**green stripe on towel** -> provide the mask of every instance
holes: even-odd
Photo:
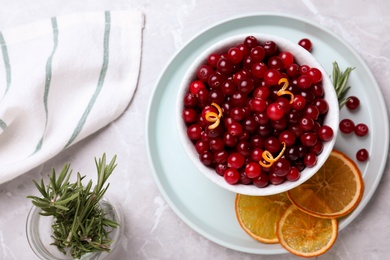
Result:
[[[7,128],[7,124],[2,120],[0,118],[0,127],[3,131],[4,130]]]
[[[3,96],[5,96],[7,93],[10,87],[11,81],[11,70],[9,58],[8,53],[7,46],[4,39],[3,35],[0,31],[0,42],[1,48],[4,64],[6,76],[6,87],[5,92]]]
[[[48,96],[51,82],[52,74],[52,63],[53,57],[57,49],[58,43],[58,28],[57,21],[55,17],[54,16],[51,20],[53,32],[53,48],[51,53],[49,57],[48,58],[46,65],[46,72],[45,87],[43,100],[45,112],[45,126],[43,134],[36,147],[35,153],[41,149],[43,141],[47,126],[48,118]]]
[[[89,102],[76,127],[73,132],[71,137],[67,143],[64,148],[66,148],[74,141],[81,131],[96,100],[99,94],[104,83],[105,77],[107,71],[109,58],[109,43],[111,20],[110,12],[106,10],[105,15],[105,24],[104,41],[104,45],[103,64],[100,73],[97,86],[95,91]]]

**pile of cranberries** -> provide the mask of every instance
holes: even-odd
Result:
[[[271,183],[276,185],[287,181],[296,181],[304,168],[316,166],[318,155],[323,151],[323,143],[333,138],[333,129],[322,122],[328,111],[328,104],[324,97],[324,90],[322,86],[322,74],[319,69],[302,64],[296,64],[293,53],[279,50],[277,43],[270,41],[260,41],[253,36],[248,36],[239,44],[222,53],[211,53],[205,63],[197,68],[196,77],[189,85],[183,101],[184,105],[182,116],[187,126],[187,135],[193,143],[201,161],[205,166],[214,168],[216,173],[224,177],[229,184],[253,184],[259,188],[264,187]],[[311,42],[305,41],[305,48],[311,48]],[[214,120],[210,120],[210,114],[214,115]],[[279,92],[284,85],[284,92]]]

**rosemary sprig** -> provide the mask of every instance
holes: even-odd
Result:
[[[72,257],[77,259],[86,253],[95,252],[109,252],[112,241],[109,238],[109,228],[115,228],[119,226],[118,223],[107,218],[103,209],[99,203],[110,185],[104,186],[107,180],[114,170],[116,166],[116,156],[114,156],[110,163],[106,165],[106,156],[104,153],[101,159],[95,161],[98,176],[96,186],[92,189],[93,184],[91,180],[84,188],[81,181],[86,177],[77,172],[77,179],[75,183],[70,183],[69,180],[71,175],[70,164],[66,164],[57,178],[54,168],[46,186],[42,178],[40,183],[33,181],[42,197],[34,196],[26,196],[31,199],[33,204],[43,210],[39,213],[44,216],[52,216],[54,220],[52,227],[52,237],[54,241],[52,244],[65,254],[69,251]]]
[[[346,87],[350,73],[354,70],[354,67],[347,67],[345,71],[343,73],[340,69],[337,62],[333,62],[333,67],[332,76],[334,88],[335,88],[338,99],[339,105],[339,109],[341,109],[345,104],[348,100],[345,96],[351,87],[350,86]]]

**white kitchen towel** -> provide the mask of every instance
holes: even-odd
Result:
[[[0,183],[10,180],[41,164],[65,149],[105,126],[120,116],[130,103],[137,85],[139,75],[144,18],[142,12],[134,11],[107,11],[72,14],[50,18],[39,22],[0,32]]]

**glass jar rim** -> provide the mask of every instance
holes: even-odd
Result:
[[[39,214],[42,210],[34,205],[29,210],[26,221],[26,235],[30,247],[37,257],[43,260],[71,260],[73,258],[67,254],[66,255],[59,251],[54,245],[50,245],[50,243],[44,244],[41,236],[44,231],[40,225],[41,224],[49,226],[51,232],[51,224],[53,220],[53,217],[43,216]],[[111,245],[111,252],[113,252],[118,245],[123,234],[123,218],[122,211],[119,205],[110,201],[104,196],[100,202],[102,207],[108,207],[108,211],[104,211],[106,215],[111,215],[111,219],[120,224],[121,225],[110,232],[111,239],[114,241]],[[91,252],[83,255],[80,259],[85,260],[102,259],[110,254],[105,252]],[[51,233],[49,232],[43,235],[51,237]]]

